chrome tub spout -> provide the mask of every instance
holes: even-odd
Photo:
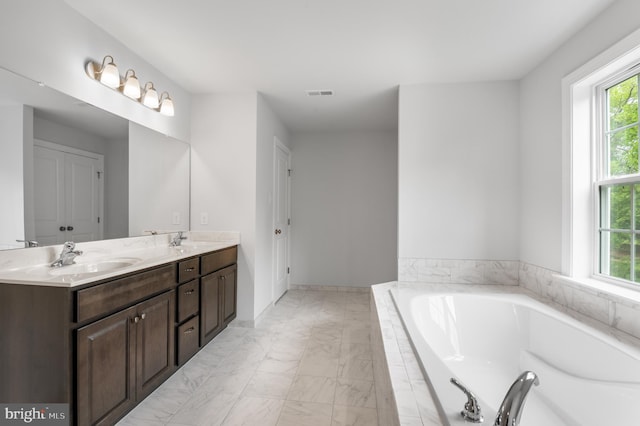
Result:
[[[494,426],[515,426],[519,425],[522,412],[526,398],[533,385],[539,385],[539,380],[536,374],[530,371],[524,371],[514,382],[509,389],[498,411]]]

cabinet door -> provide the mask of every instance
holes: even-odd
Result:
[[[232,266],[224,269],[220,273],[221,283],[220,283],[223,295],[222,299],[223,305],[222,307],[223,311],[223,321],[225,325],[235,318],[236,314],[237,290],[237,282],[236,273],[237,269],[236,264]]]
[[[136,339],[135,306],[81,328],[77,332],[77,425],[111,425],[135,404],[135,349]]]
[[[175,306],[175,291],[171,291],[155,297],[138,305],[136,314],[139,319],[137,323],[137,389],[136,394],[138,400],[142,399],[174,372],[175,341],[175,330],[174,326]]]
[[[201,323],[200,332],[200,345],[203,346],[215,336],[218,332],[222,330],[222,321],[220,307],[220,288],[219,284],[220,278],[220,273],[212,273],[201,278],[200,295],[200,301],[201,305],[200,312]]]

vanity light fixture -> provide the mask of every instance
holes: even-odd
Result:
[[[153,82],[147,82],[142,90],[134,69],[128,69],[123,78],[121,78],[113,57],[107,54],[104,58],[101,64],[91,61],[88,62],[85,67],[86,72],[89,77],[113,89],[118,91],[129,98],[137,101],[147,107],[167,116],[174,116],[175,113],[174,104],[168,92],[162,92],[162,96],[158,96],[158,92],[155,88]]]
[[[166,91],[161,94],[160,99],[160,106],[159,110],[161,114],[168,116],[174,116],[174,107],[173,102],[168,93]]]
[[[125,74],[124,78],[124,82],[122,86],[122,93],[128,97],[136,100],[140,99],[141,95],[141,91],[140,84],[133,69],[129,69]]]

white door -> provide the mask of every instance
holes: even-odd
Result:
[[[274,196],[273,229],[274,242],[273,245],[273,301],[277,300],[288,290],[289,264],[289,243],[290,209],[289,195],[290,179],[290,151],[276,138],[274,138],[274,185],[273,192]]]
[[[86,152],[85,156],[81,151],[59,146],[38,140],[34,146],[34,195],[35,239],[42,245],[61,244],[67,241],[81,242],[102,239],[102,168],[103,160],[101,155]]]
[[[65,226],[65,197],[64,193],[65,169],[64,162],[65,156],[62,152],[35,145],[34,150],[34,195],[35,239],[41,245],[51,245],[64,243],[64,232],[59,230],[60,226]]]

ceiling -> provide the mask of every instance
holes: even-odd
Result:
[[[397,87],[402,84],[519,79],[610,4],[613,0],[210,0],[170,1],[166,0],[64,0],[70,5],[184,88],[193,94],[244,91],[259,91],[291,131],[315,131],[361,129],[381,130],[397,128]],[[310,89],[332,89],[336,94],[331,97],[307,97],[305,91]]]

